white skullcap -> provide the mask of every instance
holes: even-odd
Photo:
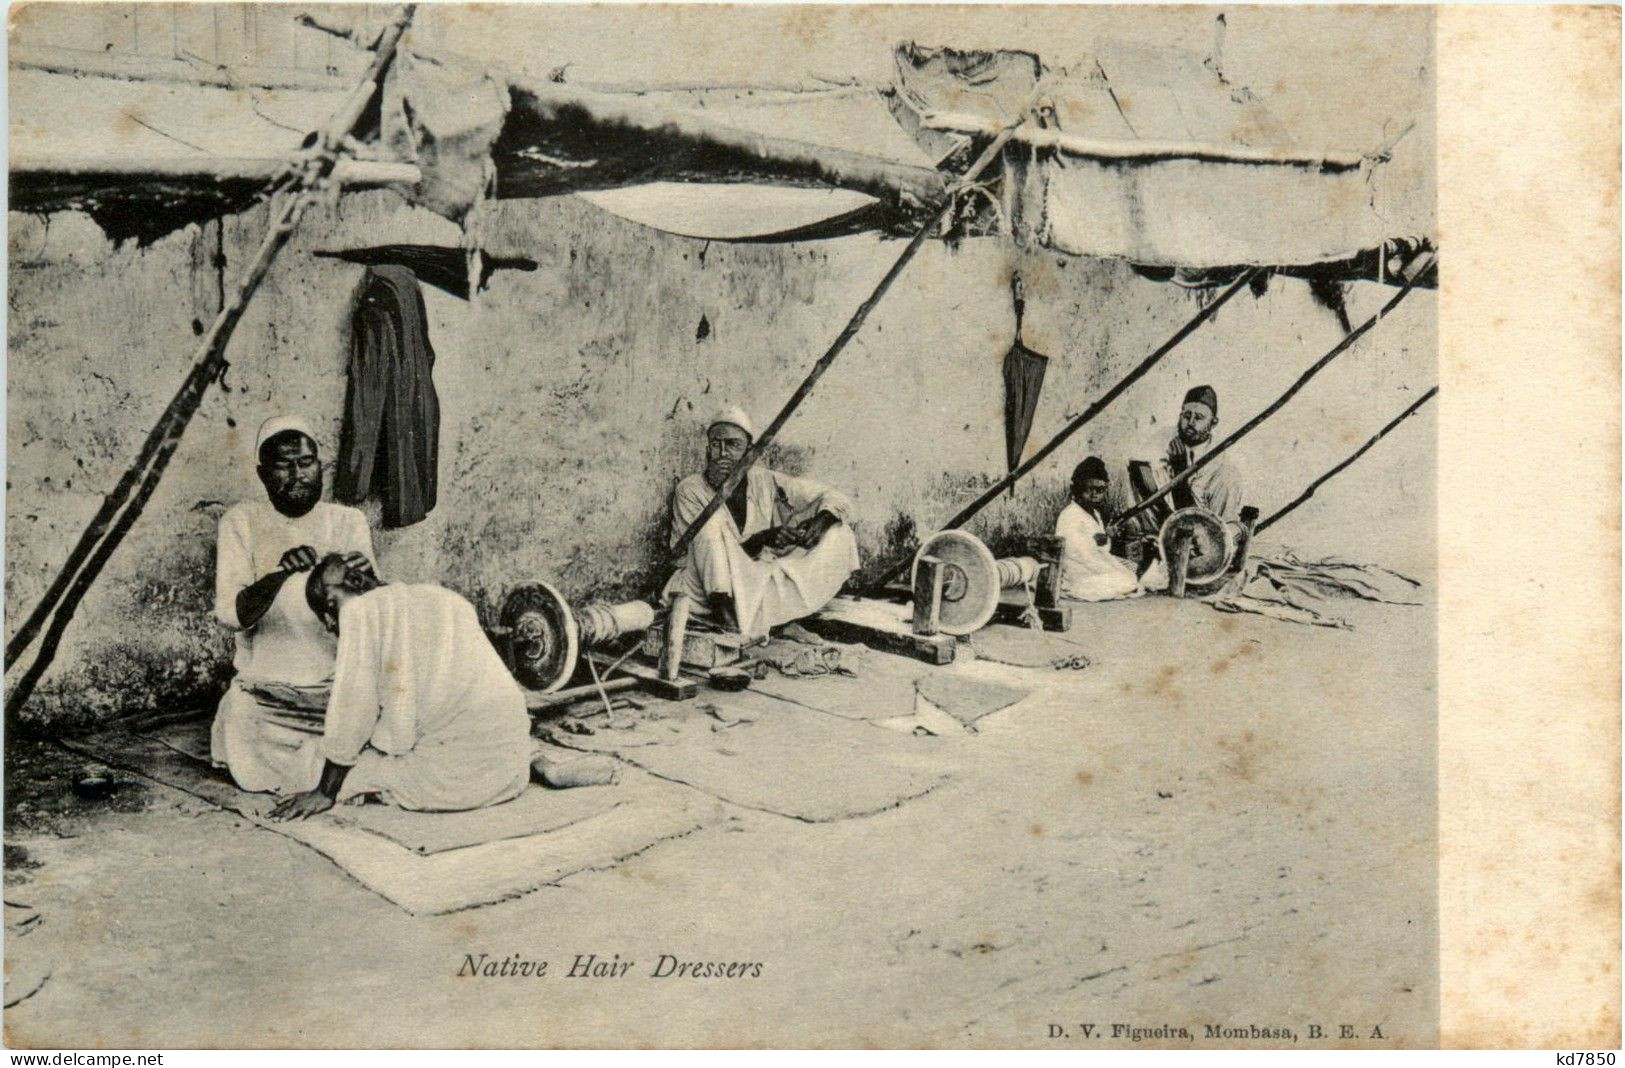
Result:
[[[273,437],[284,432],[295,431],[304,435],[314,443],[317,437],[308,422],[299,416],[282,415],[271,417],[263,422],[258,432],[255,443],[255,455],[258,456],[265,443]]]
[[[737,427],[745,432],[753,443],[755,439],[755,431],[749,417],[742,408],[734,406],[725,408],[716,415],[707,426],[707,430],[719,424],[729,424]]]

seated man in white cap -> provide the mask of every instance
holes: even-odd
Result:
[[[664,591],[668,601],[680,592],[693,598],[698,612],[749,638],[765,637],[770,629],[811,615],[830,603],[859,563],[855,539],[845,521],[852,505],[844,495],[816,483],[753,465],[728,500],[695,536]],[[671,536],[673,546],[731,475],[754,439],[753,427],[744,412],[734,407],[718,415],[707,428],[707,461],[704,471],[680,480],[672,497]]]
[[[257,472],[269,499],[238,503],[227,510],[219,523],[215,615],[234,635],[236,676],[219,704],[212,731],[211,756],[244,790],[284,792],[303,780],[309,742],[321,734],[325,692],[332,679],[335,651],[333,638],[309,610],[300,583],[287,583],[290,576],[310,570],[325,553],[341,553],[359,566],[371,568],[372,546],[367,520],[359,510],[321,501],[323,478],[315,436],[308,423],[295,417],[275,417],[264,422],[256,438]]]
[[[472,605],[458,594],[433,584],[383,584],[368,570],[330,553],[297,585],[311,617],[338,637],[335,674],[322,732],[306,749],[303,778],[271,813],[273,818],[305,818],[347,800],[368,797],[406,809],[421,811],[462,811],[510,801],[526,789],[531,769],[530,721],[522,692],[486,635]]]

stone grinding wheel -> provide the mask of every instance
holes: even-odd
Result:
[[[552,692],[562,687],[575,671],[579,650],[578,625],[568,603],[553,587],[542,581],[520,586],[509,595],[501,609],[500,624],[508,633],[510,669],[521,685],[535,691]]]
[[[1192,548],[1187,564],[1186,581],[1188,587],[1201,587],[1221,581],[1234,554],[1234,537],[1228,524],[1214,512],[1201,507],[1190,507],[1175,511],[1164,522],[1159,535],[1159,540],[1165,564],[1171,560],[1176,535],[1185,534],[1191,539]]]
[[[976,537],[963,531],[949,530],[932,535],[915,555],[914,570],[917,574],[921,557],[930,557],[943,562],[942,589],[938,626],[943,633],[959,636],[972,633],[984,627],[991,619],[999,603],[1001,588],[997,563],[991,551]]]

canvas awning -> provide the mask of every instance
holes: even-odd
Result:
[[[1430,247],[1434,229],[1431,131],[1404,114],[1370,129],[1299,130],[1273,116],[1260,98],[1199,59],[1162,50],[1134,52],[1097,42],[1095,52],[1065,68],[1049,68],[1033,53],[899,46],[893,85],[794,92],[742,89],[638,91],[579,87],[537,75],[498,75],[456,57],[399,55],[385,79],[378,120],[380,159],[349,175],[356,184],[387,184],[421,175],[417,185],[396,185],[410,200],[459,221],[479,199],[583,194],[604,209],[673,233],[722,240],[798,240],[864,230],[910,234],[941,204],[958,172],[1036,99],[1039,113],[1009,143],[966,232],[1003,232],[1030,246],[1126,260],[1149,272],[1224,272],[1255,265],[1342,278],[1382,275],[1388,249]],[[13,69],[12,164],[14,209],[89,211],[111,233],[145,240],[193,220],[247,207],[330,106],[332,94],[313,87],[276,90],[136,82]]]
[[[187,224],[244,210],[258,199],[304,141],[342,99],[343,86],[335,81],[333,90],[285,86],[274,89],[157,79],[144,69],[140,79],[13,66],[11,74],[9,209],[32,212],[85,211],[115,240],[135,239],[143,244]],[[351,160],[342,163],[334,178],[349,188],[414,184],[421,176],[414,166],[397,162]],[[110,72],[116,68],[104,60],[100,69]]]
[[[1005,156],[1003,207],[1009,228],[1019,240],[1070,253],[1121,258],[1142,266],[1198,269],[1247,265],[1301,266],[1345,262],[1396,240],[1431,239],[1434,227],[1429,145],[1407,116],[1393,116],[1387,127],[1336,133],[1362,139],[1354,144],[1327,144],[1278,120],[1254,93],[1231,84],[1201,59],[1172,50],[1148,51],[1109,46],[1066,69],[1048,69],[1036,55],[1012,52],[968,52],[903,45],[897,51],[898,97],[922,136],[960,135],[985,144],[1033,99],[1041,101],[1039,122],[1019,130]]]

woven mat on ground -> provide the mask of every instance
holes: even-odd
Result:
[[[554,790],[532,783],[518,799],[494,806],[463,812],[435,813],[412,812],[381,804],[339,806],[329,811],[336,822],[381,835],[415,852],[426,855],[474,845],[548,832],[603,814],[613,808],[634,801],[637,790],[610,786]],[[175,725],[152,732],[150,736],[207,766],[209,758],[209,724],[206,720]],[[265,815],[276,799],[257,794],[265,803],[255,804],[256,814]]]
[[[968,637],[969,645],[977,658],[1016,667],[1051,669],[1084,666],[1077,658],[1087,655],[1083,643],[1066,635],[1004,624],[990,624]]]
[[[617,785],[555,792],[534,786],[516,802],[468,813],[409,813],[379,805],[341,807],[304,821],[270,821],[266,817],[277,798],[238,790],[223,774],[187,752],[152,735],[115,730],[65,742],[71,748],[115,768],[132,771],[243,816],[257,826],[298,841],[326,857],[360,883],[409,912],[423,915],[447,912],[512,898],[581,871],[607,866],[667,839],[682,837],[726,817],[719,807],[702,795],[630,770]],[[179,732],[187,747],[196,748],[195,733]]]
[[[993,682],[946,675],[929,675],[916,683],[918,700],[952,717],[964,726],[974,730],[974,724],[985,716],[1016,704],[1030,694],[1031,690]]]
[[[553,730],[552,739],[562,746],[609,753],[661,777],[685,783],[734,805],[813,823],[828,822],[878,813],[929,792],[948,778],[949,756],[939,739],[908,737],[751,691],[710,694],[683,703],[662,703],[654,716],[629,717],[612,725],[607,716],[585,717],[579,721],[594,731],[589,735],[570,734],[567,723]]]
[[[751,684],[751,691],[827,712],[850,719],[877,720],[908,714],[913,708],[916,682],[928,673],[940,670],[911,659],[863,649],[854,662],[843,657],[843,663],[853,663],[859,676],[831,675],[804,677],[786,677],[774,672]]]

